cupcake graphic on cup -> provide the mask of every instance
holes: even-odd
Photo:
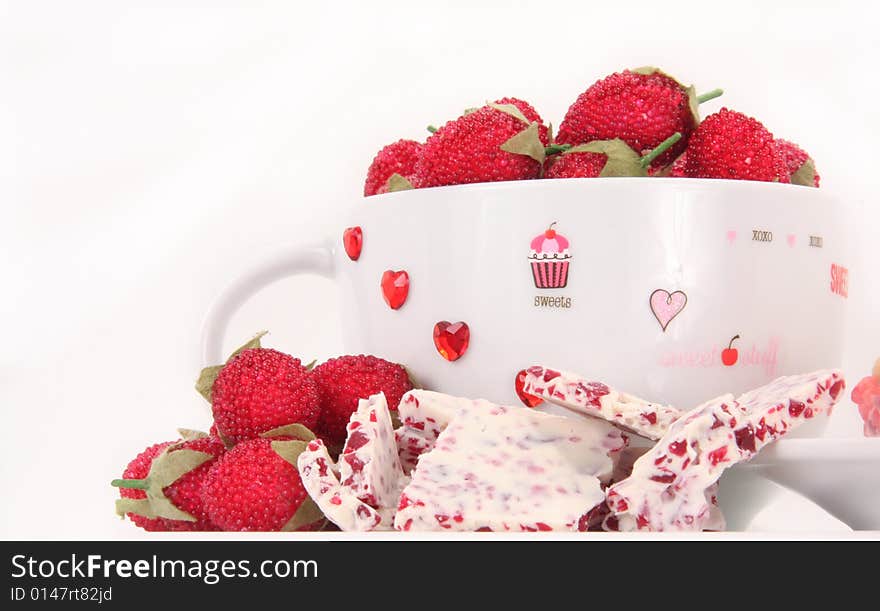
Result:
[[[569,252],[569,240],[554,230],[555,221],[549,228],[531,241],[531,247],[529,259],[536,288],[547,289],[564,288],[567,284],[569,268],[571,256]]]

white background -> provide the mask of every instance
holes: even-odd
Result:
[[[402,137],[424,138],[426,123],[442,123],[467,107],[510,94],[529,100],[556,126],[575,97],[597,78],[626,67],[655,64],[704,90],[722,86],[724,104],[760,118],[775,134],[800,142],[817,161],[824,185],[859,215],[852,237],[865,237],[863,254],[851,272],[852,337],[846,371],[853,380],[865,374],[880,351],[880,275],[876,271],[880,217],[875,193],[878,132],[877,15],[872,5],[853,2],[736,2],[713,8],[710,2],[469,2],[456,3],[376,2],[369,3],[217,2],[0,2],[0,316],[3,346],[0,350],[0,448],[0,538],[139,537],[140,531],[114,518],[111,480],[142,446],[173,437],[174,427],[209,427],[209,408],[192,389],[199,364],[199,326],[213,298],[236,272],[278,244],[310,240],[342,228],[346,209],[359,204],[365,169],[380,146]],[[299,280],[275,284],[249,303],[234,320],[228,347],[264,327],[273,331],[267,343],[312,360],[341,352],[334,287],[326,280]],[[833,435],[860,434],[855,408],[846,401],[831,422]]]

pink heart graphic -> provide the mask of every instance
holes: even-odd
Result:
[[[728,231],[727,232],[727,239],[731,245],[735,241],[737,236],[737,232],[734,230],[730,230]]]
[[[649,298],[651,310],[660,324],[664,333],[668,325],[683,309],[687,302],[687,297],[685,293],[681,291],[674,291],[671,295],[668,291],[661,289],[654,290]]]
[[[788,246],[793,247],[795,246],[796,239],[796,235],[794,234],[788,234],[787,237]]]

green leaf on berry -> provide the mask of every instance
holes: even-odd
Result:
[[[300,530],[302,527],[314,524],[326,518],[311,497],[307,496],[291,518],[281,529],[282,532],[288,532]]]
[[[124,518],[126,514],[131,513],[142,516],[149,519],[155,519],[160,516],[155,514],[149,500],[145,499],[140,499],[122,498],[116,500],[115,509],[117,515]]]
[[[185,441],[189,441],[197,439],[204,438],[208,437],[208,434],[204,432],[192,429],[178,428],[177,431],[181,438]]]
[[[574,153],[587,152],[606,154],[607,162],[598,176],[602,177],[635,176],[647,176],[647,171],[642,165],[640,156],[622,140],[617,138],[612,140],[595,141],[570,148],[562,154],[566,155]]]
[[[300,454],[306,449],[307,445],[306,441],[294,440],[290,441],[286,440],[277,440],[271,442],[271,446],[274,451],[286,461],[297,468],[297,460]]]
[[[686,89],[688,87],[679,80],[656,66],[642,66],[642,67],[631,69],[630,72],[637,74],[648,76],[654,74],[658,74],[672,80],[679,85],[682,89]]]
[[[688,99],[688,106],[694,120],[694,126],[699,125],[701,120],[699,110],[699,106],[700,102],[697,95],[695,87],[691,85],[685,88]]]
[[[814,187],[816,173],[814,161],[808,158],[791,177],[791,183],[804,186]]]
[[[162,518],[191,522],[197,521],[195,517],[177,508],[164,494],[164,489],[186,474],[213,458],[212,454],[186,449],[176,449],[179,445],[172,445],[167,448],[153,460],[147,477],[141,480],[113,480],[112,485],[123,488],[132,488],[144,490],[146,499],[120,499],[116,504],[116,511],[121,515],[128,513],[135,513],[151,519]]]
[[[149,483],[147,490],[148,497],[152,491],[158,495],[162,494],[161,490],[172,484],[178,479],[207,461],[213,459],[213,455],[209,453],[186,449],[168,451],[173,448],[167,448],[153,460],[147,479]]]
[[[309,429],[303,425],[298,423],[294,423],[275,428],[260,434],[260,437],[268,438],[277,437],[292,437],[295,439],[303,441],[310,441],[316,438],[315,434]]]
[[[315,366],[317,362],[317,359],[313,359],[311,362],[304,366],[306,370],[311,371]]]
[[[541,141],[539,135],[539,123],[533,122],[525,129],[510,138],[500,146],[501,150],[511,153],[525,155],[542,164],[546,158],[545,147]]]
[[[467,107],[469,108],[465,108],[463,112],[463,116],[465,116],[473,113],[479,110],[479,107]]]
[[[548,143],[553,144],[554,140],[553,126],[552,122],[549,122],[548,125],[548,136],[547,134]]]
[[[633,73],[647,76],[652,74],[657,73],[665,74],[658,68],[654,66],[643,66],[636,68],[628,70]]]
[[[389,192],[393,192],[413,189],[414,188],[412,184],[408,179],[397,173],[393,173],[388,179],[386,183],[388,193]]]
[[[530,122],[520,109],[515,104],[499,104],[492,102],[487,103],[487,105],[492,108],[505,113],[515,118],[528,125]]]
[[[195,385],[196,391],[210,403],[212,400],[212,389],[215,381],[223,367],[223,365],[216,365],[203,368],[200,373]]]
[[[261,348],[261,338],[266,335],[269,331],[262,331],[257,333],[253,338],[233,352],[226,361],[227,363],[242,352],[246,350],[257,348]]]
[[[152,512],[157,517],[188,522],[196,522],[197,520],[194,516],[177,508],[170,500],[163,496],[159,497],[151,496],[148,491],[148,498]]]

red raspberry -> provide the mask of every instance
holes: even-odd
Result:
[[[230,360],[222,369],[214,382],[212,390],[212,408],[216,426],[224,437],[233,443],[257,437],[262,433],[289,424],[298,423],[313,430],[318,421],[320,409],[320,397],[318,389],[308,370],[302,366],[300,360],[272,349],[252,348],[243,351]]]
[[[147,448],[135,457],[127,466],[122,475],[122,479],[139,480],[147,477],[152,461],[166,448],[176,442],[170,441],[162,443],[155,444]],[[125,514],[135,525],[148,531],[164,531],[173,530],[164,518],[149,518],[133,513]],[[119,488],[120,498],[137,499],[147,499],[144,491],[139,489]],[[183,527],[178,530],[188,530]]]
[[[519,109],[529,124],[510,114],[487,105],[447,123],[429,137],[415,166],[414,183],[419,188],[458,184],[529,179],[539,178],[543,160],[539,161],[525,154],[508,152],[501,148],[509,139],[527,129],[531,123],[538,123],[538,141],[545,147],[548,143],[548,131],[537,112],[526,102],[513,98],[503,98],[494,103],[500,105],[512,105]]]
[[[673,177],[685,177],[687,172],[685,172],[687,161],[687,153],[686,151],[673,162],[670,168],[668,176]]]
[[[394,143],[386,146],[379,151],[373,160],[368,170],[363,195],[368,196],[386,192],[388,179],[395,173],[401,175],[412,183],[414,169],[422,148],[422,144],[412,140],[402,139]]]
[[[775,141],[784,158],[789,176],[791,180],[799,170],[805,169],[808,174],[812,174],[812,186],[816,187],[820,187],[820,177],[815,170],[815,166],[813,161],[808,154],[795,143],[781,139],[776,139]],[[803,168],[808,161],[811,165],[807,168]],[[810,186],[810,181],[807,176],[807,186]]]
[[[214,457],[181,476],[170,485],[163,489],[164,495],[174,506],[196,518],[196,522],[192,522],[162,518],[150,518],[131,512],[125,514],[134,524],[148,531],[212,531],[217,529],[208,518],[201,499],[202,487],[211,466],[226,451],[221,441],[214,437],[204,437],[182,442],[166,442],[153,445],[147,448],[130,462],[123,473],[122,480],[113,481],[120,489],[120,497],[126,499],[147,499],[144,489],[124,487],[126,485],[146,485],[146,480],[154,460],[168,447],[175,446],[169,453],[184,449],[193,450],[210,454]]]
[[[864,435],[868,437],[876,437],[880,436],[880,378],[873,375],[864,378],[856,385],[851,394],[851,399],[857,406],[864,423]]]
[[[653,168],[665,166],[683,152],[698,121],[691,109],[688,89],[671,77],[655,69],[649,73],[626,71],[613,74],[595,83],[579,96],[568,110],[560,126],[555,142],[575,145],[601,140],[621,139],[640,155],[644,155],[676,132],[682,133],[681,139],[652,163]]]
[[[290,440],[289,436],[274,439],[257,438],[241,442],[221,457],[208,472],[202,492],[204,506],[211,521],[224,531],[279,531],[291,520],[308,496],[296,467],[280,456],[272,447],[272,441]],[[315,525],[311,524],[296,530],[308,530]]]
[[[600,173],[606,164],[607,156],[601,153],[581,152],[554,156],[555,160],[549,165],[544,174],[545,178],[564,178],[587,177],[598,177]]]
[[[313,376],[320,389],[322,397],[321,419],[318,428],[319,434],[328,445],[338,445],[345,441],[347,424],[359,401],[380,392],[384,393],[390,409],[396,410],[402,395],[414,388],[404,367],[374,356],[356,355],[331,359],[313,369]]]
[[[741,113],[722,108],[722,110],[707,117],[695,131],[688,146],[685,173],[687,177],[736,179],[743,180],[790,182],[785,161],[771,133],[758,121]]]

